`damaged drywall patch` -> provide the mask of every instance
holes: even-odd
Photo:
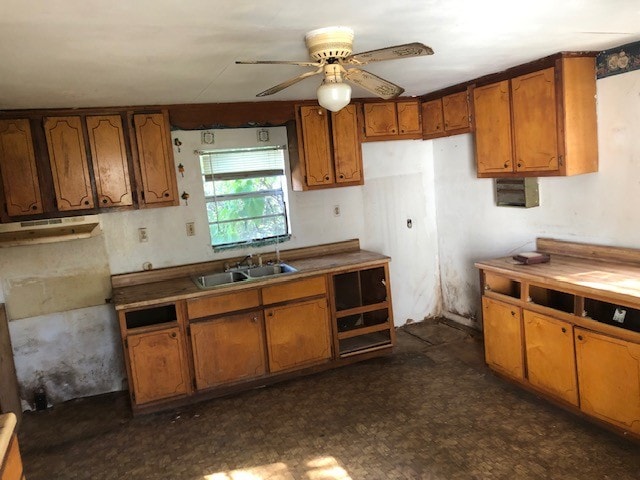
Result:
[[[116,315],[112,305],[103,305],[54,314],[22,319],[10,322],[10,329],[14,355],[21,396],[25,408],[33,408],[33,393],[42,386],[46,389],[49,401],[53,404],[75,398],[121,390],[125,374]]]

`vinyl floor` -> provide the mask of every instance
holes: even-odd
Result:
[[[132,417],[129,411],[127,395],[122,392],[72,401],[43,412],[25,413],[19,436],[27,480],[78,479],[274,480],[477,479],[640,479],[640,445],[596,426],[494,376],[483,363],[481,337],[437,319],[405,326],[398,331],[398,346],[393,355],[168,412]]]

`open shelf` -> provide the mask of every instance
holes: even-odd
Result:
[[[126,329],[133,329],[171,323],[177,321],[177,316],[175,304],[171,304],[161,306],[125,312]]]
[[[373,305],[386,302],[387,298],[387,293],[385,271],[384,267],[377,267],[369,269],[333,275],[335,298],[336,311],[341,311],[369,305]]]
[[[497,293],[514,298],[520,298],[521,294],[521,284],[519,281],[513,280],[504,276],[484,271],[485,290]]]
[[[367,350],[383,346],[391,346],[391,335],[388,329],[384,331],[375,332],[339,340],[339,350],[340,356],[345,356],[359,352],[363,350]]]
[[[607,302],[588,298],[584,298],[584,309],[587,317],[600,322],[640,333],[640,310],[631,307],[623,306]]]
[[[575,307],[575,295],[548,288],[534,285],[529,285],[529,301],[532,303],[568,313],[573,314]]]

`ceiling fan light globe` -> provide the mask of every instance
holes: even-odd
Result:
[[[348,84],[342,83],[322,83],[317,90],[317,96],[319,104],[326,109],[333,112],[337,112],[349,104],[351,99],[351,88]]]

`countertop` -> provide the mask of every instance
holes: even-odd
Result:
[[[236,291],[279,283],[324,273],[341,271],[356,267],[364,267],[390,261],[389,257],[381,254],[364,250],[338,253],[288,261],[286,263],[297,269],[297,272],[255,279],[223,285],[208,289],[201,289],[197,287],[189,276],[144,284],[114,288],[113,293],[113,302],[117,310],[142,307],[164,302],[168,302],[232,291]]]
[[[543,285],[554,285],[560,288],[564,287],[569,290],[582,292],[589,295],[595,295],[606,293],[608,298],[614,298],[620,301],[636,304],[640,301],[640,266],[626,263],[551,254],[549,263],[523,265],[508,257],[500,258],[474,263],[480,269],[500,273],[510,277],[534,282]]]
[[[0,415],[0,466],[3,465],[5,456],[16,425],[17,420],[15,414],[10,413]]]

